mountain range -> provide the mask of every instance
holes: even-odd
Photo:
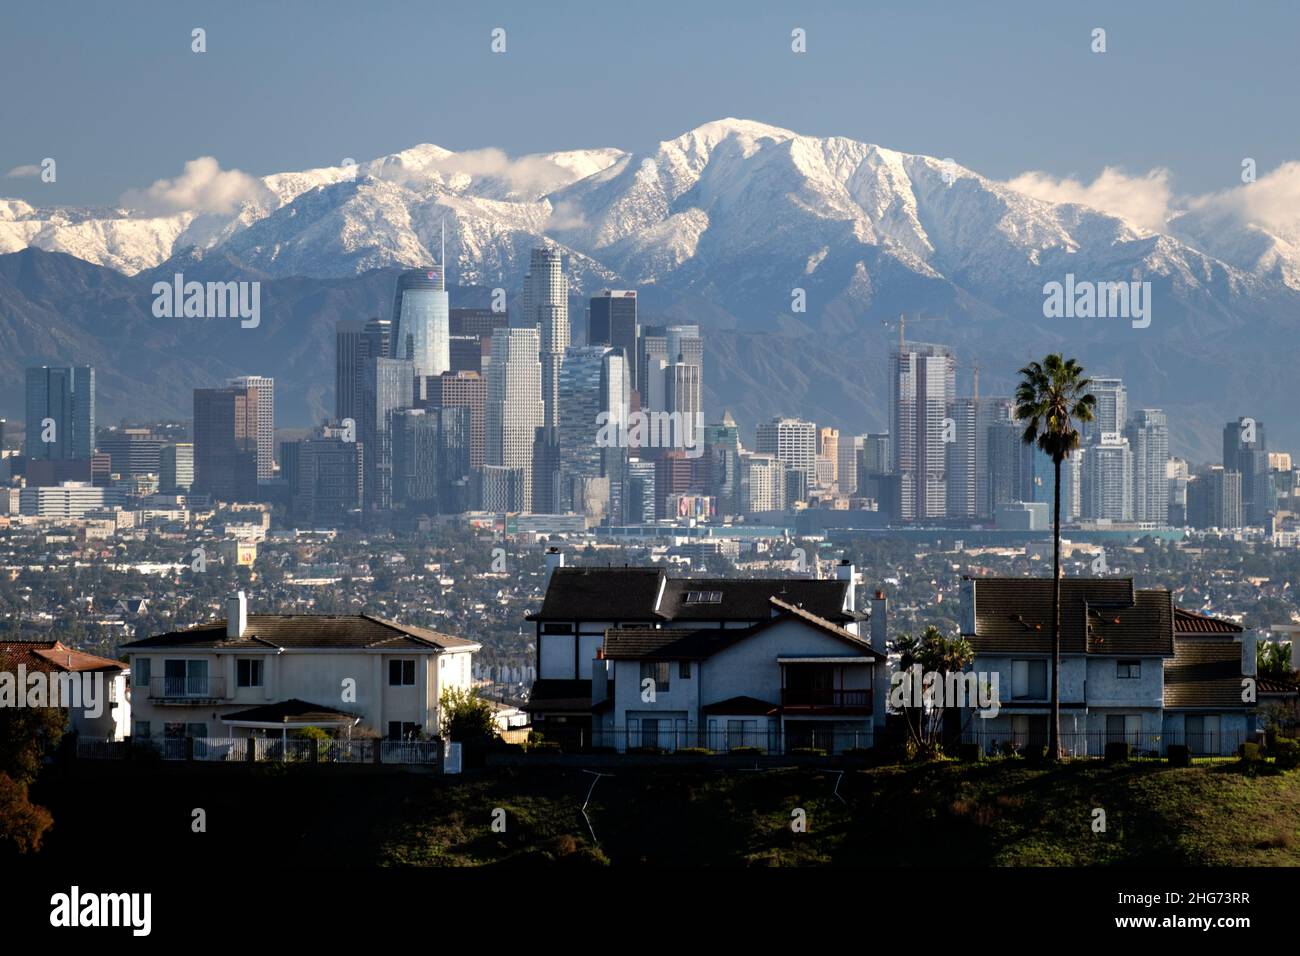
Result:
[[[282,426],[306,425],[332,410],[334,321],[388,312],[397,271],[435,261],[444,225],[452,306],[479,304],[499,285],[516,301],[531,247],[550,243],[565,252],[576,339],[581,340],[583,295],[604,287],[638,289],[643,323],[698,321],[706,336],[706,414],[730,409],[744,428],[780,412],[855,431],[886,427],[888,390],[885,365],[899,314],[906,313],[908,338],[950,344],[957,354],[963,392],[978,368],[981,395],[1006,394],[1024,360],[1058,348],[1079,357],[1091,374],[1124,377],[1131,407],[1162,407],[1169,413],[1172,450],[1198,461],[1217,459],[1221,425],[1241,414],[1265,422],[1275,446],[1300,444],[1288,399],[1297,350],[1292,321],[1300,306],[1300,238],[1239,220],[1211,204],[1186,209],[1158,232],[1088,206],[1038,199],[951,162],[837,137],[812,137],[751,121],[727,119],[705,124],[640,155],[606,147],[509,158],[492,149],[458,153],[427,144],[369,161],[235,180],[215,202],[198,168],[141,196],[169,208],[46,209],[0,198],[0,409],[21,415],[21,367],[37,362],[91,362],[99,368],[100,419],[188,416],[190,389],[238,374],[273,374],[277,380],[277,418]],[[262,321],[256,330],[222,319],[155,319],[150,308],[152,283],[181,271],[187,279],[262,282]],[[1126,318],[1044,318],[1044,285],[1068,276],[1080,282],[1150,281],[1151,324],[1138,329]]]

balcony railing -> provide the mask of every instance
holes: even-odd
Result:
[[[870,710],[872,706],[872,691],[868,689],[798,688],[783,688],[782,693],[782,703],[785,708],[793,708],[817,710]]]
[[[150,677],[148,687],[148,696],[153,701],[190,701],[212,699],[223,699],[225,695],[225,681],[223,677]]]

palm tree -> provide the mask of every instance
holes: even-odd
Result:
[[[1080,436],[1075,424],[1093,421],[1095,397],[1087,391],[1091,381],[1083,376],[1084,370],[1073,358],[1065,359],[1060,353],[1052,353],[1041,362],[1031,362],[1020,370],[1021,380],[1016,391],[1016,419],[1027,423],[1021,440],[1028,445],[1035,445],[1053,461],[1055,477],[1053,523],[1054,559],[1053,567],[1051,724],[1049,732],[1048,757],[1054,760],[1061,758],[1059,698],[1061,565],[1060,558],[1061,526],[1061,465],[1080,444]]]

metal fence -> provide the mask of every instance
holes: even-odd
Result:
[[[135,755],[153,755],[166,761],[307,763],[332,764],[439,765],[441,757],[442,740],[404,741],[381,741],[370,739],[322,739],[267,737],[245,737],[141,738],[123,741],[105,741],[78,737],[76,747],[77,758],[122,760]]]
[[[714,753],[754,753],[776,755],[793,754],[811,751],[833,754],[867,750],[872,747],[875,739],[872,729],[852,731],[834,730],[817,727],[799,728],[787,724],[785,731],[757,726],[757,721],[736,722],[735,726],[713,728],[663,726],[667,720],[647,728],[644,722],[635,726],[621,726],[586,728],[551,728],[538,733],[543,745],[554,744],[564,752],[604,751],[658,753],[671,753],[683,751],[706,751]]]
[[[1132,754],[1139,756],[1165,756],[1170,745],[1186,745],[1193,756],[1235,756],[1244,740],[1243,733],[1230,731],[1195,734],[1114,733],[1105,731],[1063,731],[1060,736],[1061,749],[1069,757],[1104,757],[1107,745],[1113,743],[1127,743]],[[1043,731],[1024,732],[968,730],[962,732],[961,743],[978,744],[985,755],[1023,755],[1048,746],[1048,734]]]

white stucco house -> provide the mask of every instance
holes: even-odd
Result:
[[[674,578],[661,568],[565,567],[555,551],[542,610],[529,617],[537,624],[538,675],[528,707],[537,731],[562,743],[610,747],[621,752],[633,749],[674,750],[696,746],[716,751],[756,748],[764,753],[806,747],[837,751],[871,747],[884,722],[888,688],[885,651],[886,601],[882,593],[874,600],[869,637],[859,633],[866,616],[858,612],[854,567],[844,561],[833,578]]]
[[[249,614],[246,596],[241,591],[228,600],[228,618],[126,644],[132,669],[133,738],[236,737],[314,726],[345,733],[361,725],[390,740],[437,736],[441,720],[440,703],[449,690],[471,688],[472,656],[481,646],[473,641],[365,615]]]
[[[1062,746],[1068,754],[1101,756],[1107,742],[1124,741],[1137,751],[1164,753],[1169,743],[1184,743],[1184,733],[1193,733],[1193,752],[1234,752],[1253,725],[1253,705],[1240,701],[1241,677],[1253,671],[1254,645],[1244,648],[1240,628],[1226,639],[1215,621],[1215,631],[1188,636],[1191,616],[1177,609],[1167,589],[1135,589],[1132,579],[1066,577],[1061,580],[1061,640],[1060,699]],[[984,718],[966,709],[960,714],[962,739],[981,743],[987,750],[1042,745],[1047,741],[1050,707],[1052,579],[1045,578],[966,577],[961,584],[960,630],[976,652],[971,668],[985,680],[996,672],[999,685],[998,715]],[[1234,685],[1235,708],[1224,688]]]

